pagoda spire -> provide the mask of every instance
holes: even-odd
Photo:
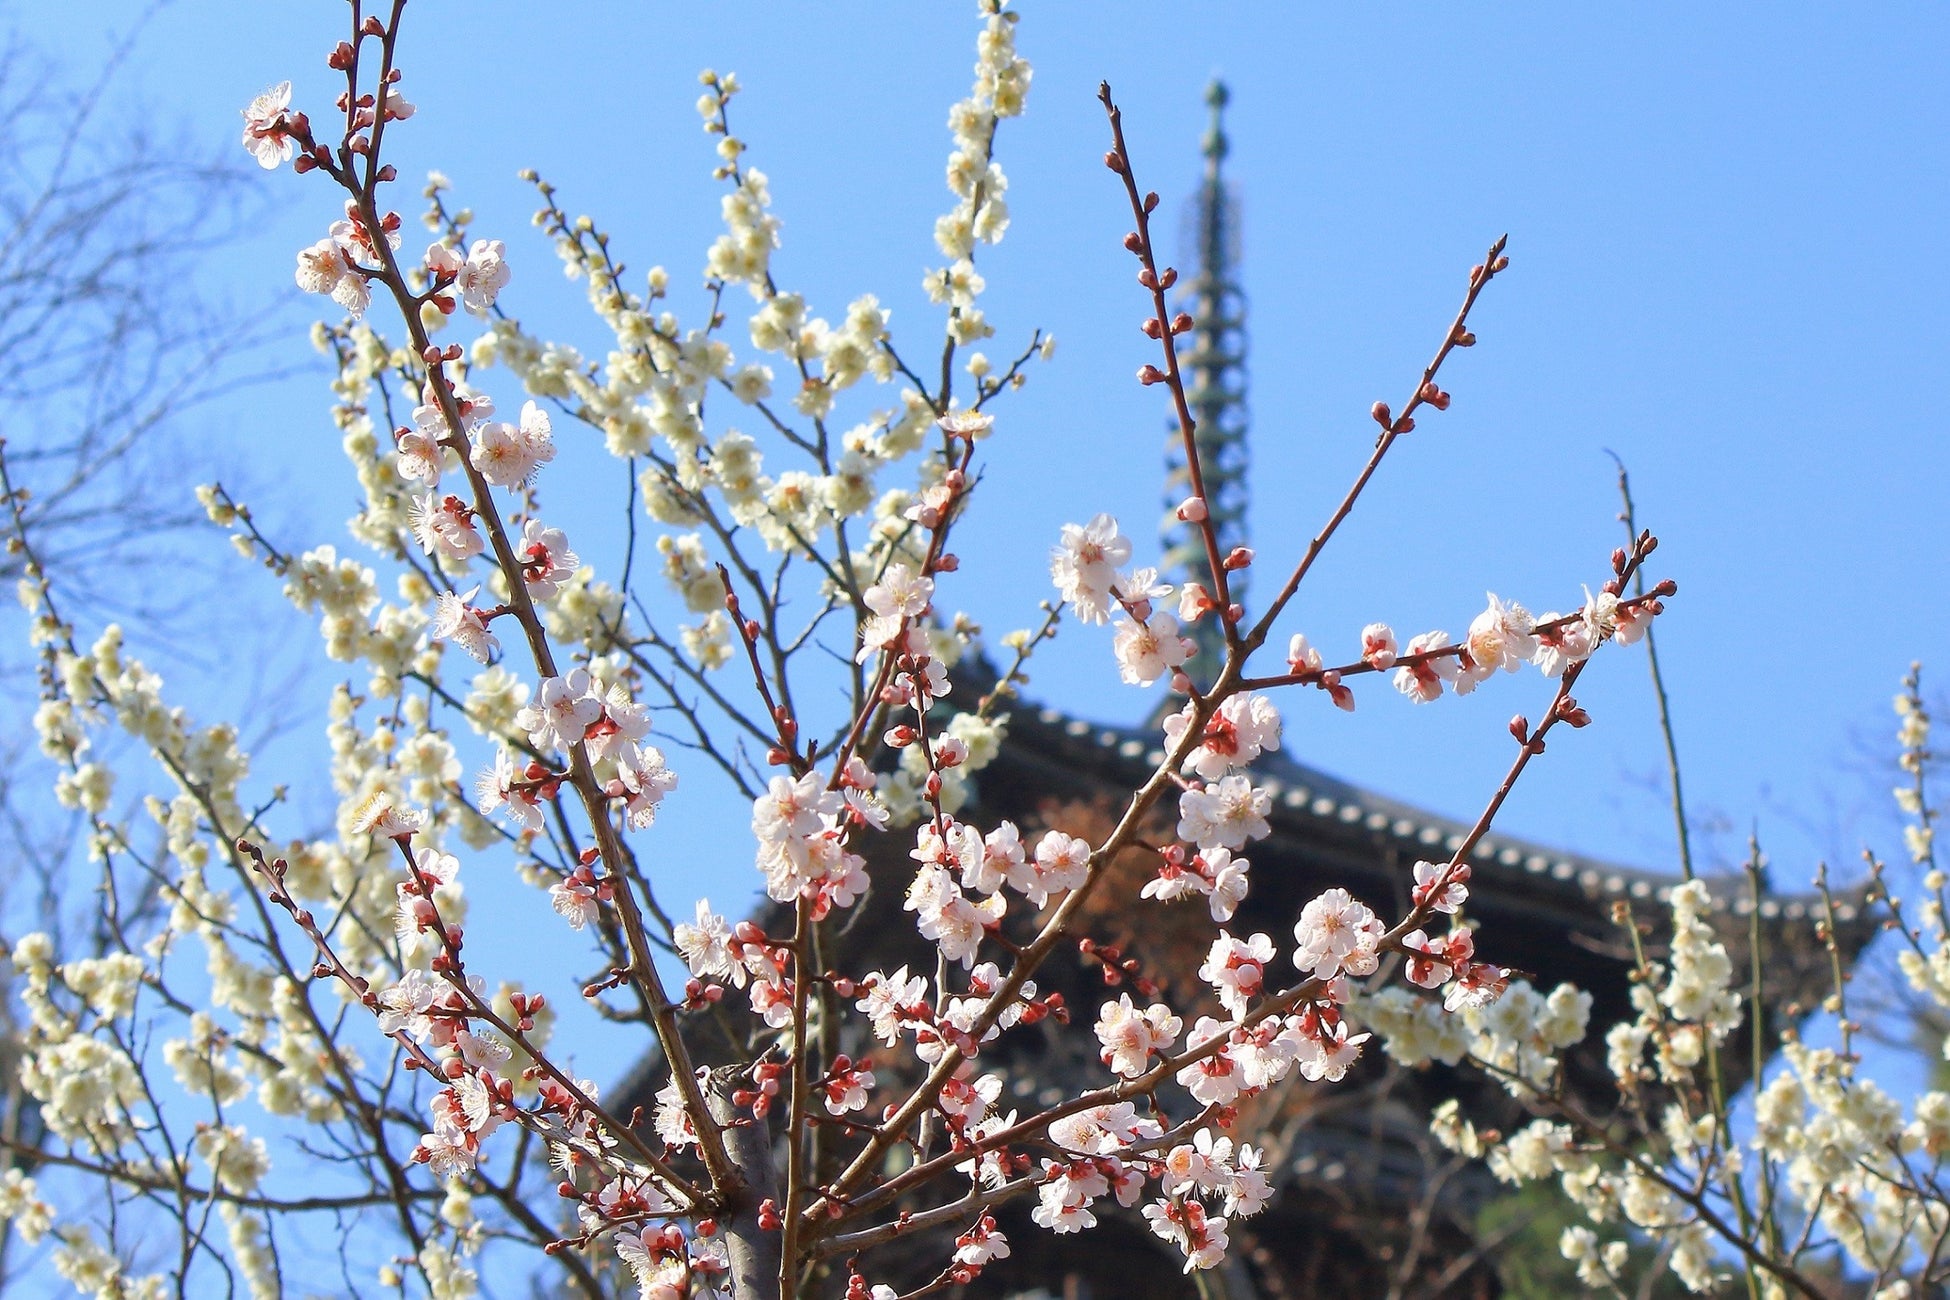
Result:
[[[1238,282],[1239,218],[1237,201],[1221,175],[1228,148],[1222,114],[1230,96],[1223,82],[1213,80],[1205,94],[1211,117],[1202,145],[1204,176],[1191,214],[1198,270],[1184,285],[1185,306],[1195,322],[1184,361],[1188,379],[1186,398],[1193,420],[1209,515],[1215,527],[1221,555],[1245,543],[1247,446],[1245,300]],[[1198,580],[1210,585],[1206,554],[1197,532],[1177,522],[1175,510],[1191,493],[1181,430],[1174,425],[1167,443],[1164,577],[1175,583]],[[1221,619],[1207,616],[1191,630],[1199,649],[1186,668],[1196,682],[1211,682],[1223,662],[1224,638]],[[1235,598],[1244,590],[1244,569],[1230,575],[1230,588]]]

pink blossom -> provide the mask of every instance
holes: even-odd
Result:
[[[384,1034],[408,1033],[416,1042],[426,1042],[432,1031],[431,1009],[449,990],[443,982],[425,970],[414,968],[407,970],[397,982],[379,992],[380,1011],[378,1017],[378,1029]]]
[[[707,899],[698,899],[695,905],[695,923],[679,923],[672,930],[673,943],[693,975],[700,978],[730,979],[735,985],[742,986],[746,978],[745,967],[733,956],[731,930],[723,917],[713,912]]]
[[[938,419],[936,423],[946,434],[976,440],[989,433],[994,421],[994,416],[969,409],[953,412]]]
[[[879,582],[868,587],[861,598],[871,614],[862,626],[862,649],[857,661],[865,662],[883,649],[891,648],[909,621],[925,613],[930,604],[935,582],[905,563],[895,562],[888,565]]]
[[[1202,582],[1190,581],[1185,584],[1180,593],[1178,618],[1187,625],[1195,623],[1207,613],[1218,609],[1218,603]]]
[[[980,1222],[956,1239],[955,1262],[970,1268],[979,1269],[996,1260],[1010,1257],[1010,1248],[1006,1236],[996,1226],[996,1220],[991,1216],[985,1215]]]
[[[619,681],[611,684],[602,697],[602,715],[585,730],[586,750],[591,761],[596,762],[612,755],[621,754],[642,742],[650,732],[649,708],[634,701],[625,685]]]
[[[770,980],[761,979],[752,981],[750,999],[753,1010],[769,1028],[782,1029],[791,1024],[794,1016],[794,986],[791,980]]]
[[[978,1122],[999,1097],[1002,1090],[1002,1080],[997,1076],[990,1073],[971,1082],[961,1078],[951,1078],[943,1086],[937,1102],[938,1108],[956,1129],[966,1129],[971,1123]]]
[[[917,924],[921,936],[937,943],[945,959],[971,966],[981,942],[989,928],[1000,924],[1006,904],[999,895],[992,895],[977,903],[966,898],[948,871],[939,865],[929,864],[919,870],[907,893],[905,908],[917,912]]]
[[[1010,877],[1010,883],[1022,891],[1033,905],[1043,907],[1052,895],[1080,887],[1087,881],[1091,847],[1088,841],[1057,831],[1048,831],[1038,842],[1033,860],[1016,867]]]
[[[907,967],[903,965],[891,975],[870,973],[862,983],[865,993],[854,1005],[866,1015],[876,1036],[890,1047],[898,1041],[902,1021],[929,1016],[931,1012],[926,1000],[927,981],[921,976],[909,977]]]
[[[300,290],[329,296],[355,318],[361,317],[370,305],[371,293],[369,284],[353,259],[352,253],[338,237],[329,236],[298,252],[295,280]]]
[[[1175,1145],[1166,1155],[1159,1187],[1168,1198],[1188,1191],[1201,1196],[1229,1190],[1233,1182],[1231,1137],[1215,1136],[1209,1128],[1201,1128],[1194,1133],[1192,1142]]]
[[[1092,1201],[1109,1190],[1109,1182],[1093,1162],[1084,1161],[1066,1164],[1044,1161],[1046,1180],[1038,1189],[1039,1205],[1031,1212],[1032,1222],[1059,1234],[1078,1232],[1096,1226],[1097,1219],[1088,1207]]]
[[[477,807],[483,816],[487,816],[505,805],[529,832],[542,830],[541,795],[533,786],[522,782],[509,752],[504,748],[498,751],[494,766],[481,774],[476,780]]]
[[[396,839],[413,835],[426,826],[425,814],[403,807],[393,793],[383,788],[374,790],[354,808],[351,815],[355,832]]]
[[[1318,673],[1323,666],[1323,660],[1319,651],[1304,634],[1296,633],[1290,639],[1287,661],[1289,672],[1295,675]]]
[[[1235,1101],[1241,1095],[1244,1079],[1240,1063],[1233,1054],[1233,1044],[1229,1041],[1220,1050],[1181,1067],[1174,1077],[1202,1105],[1225,1105]],[[1232,1028],[1210,1017],[1200,1016],[1187,1038],[1187,1047],[1197,1050],[1221,1039],[1231,1040]]]
[[[962,886],[985,894],[994,893],[1008,880],[1020,878],[1027,858],[1017,827],[1011,822],[1004,820],[982,840],[979,855],[963,859]]]
[[[1509,985],[1509,972],[1503,968],[1486,963],[1471,962],[1461,967],[1445,995],[1444,1006],[1453,1012],[1466,1007],[1483,1007],[1497,1002]]]
[[[1535,633],[1536,645],[1532,660],[1547,677],[1561,677],[1567,667],[1589,658],[1598,641],[1591,625],[1582,617],[1560,627],[1543,626],[1554,623],[1561,617],[1553,611],[1543,616]]]

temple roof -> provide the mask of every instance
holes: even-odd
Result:
[[[1268,790],[1275,802],[1275,828],[1291,832],[1356,831],[1395,842],[1403,853],[1419,859],[1447,855],[1462,845],[1470,825],[1362,788],[1276,751],[1263,756],[1250,769],[1256,783]],[[1479,886],[1503,884],[1573,900],[1604,901],[1621,898],[1667,904],[1679,876],[1539,844],[1491,829],[1469,856]],[[1020,744],[1032,741],[1049,752],[1109,769],[1130,767],[1136,785],[1165,758],[1158,731],[1099,724],[1047,707],[1020,704],[1012,713],[1010,741]],[[1759,902],[1762,919],[1800,921],[1818,918],[1822,904],[1816,895],[1769,895]],[[1754,908],[1742,877],[1705,877],[1715,911],[1745,918]],[[1864,920],[1858,896],[1836,896],[1836,920],[1844,925]]]

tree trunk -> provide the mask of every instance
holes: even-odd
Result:
[[[768,1199],[778,1204],[777,1181],[769,1126],[734,1107],[730,1094],[747,1079],[747,1064],[711,1070],[704,1082],[705,1099],[714,1119],[723,1127],[727,1152],[745,1184],[733,1197],[719,1226],[725,1235],[730,1269],[731,1294],[737,1300],[763,1300],[780,1295],[781,1232],[759,1227],[759,1208]]]

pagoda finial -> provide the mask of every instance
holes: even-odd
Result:
[[[1187,402],[1192,414],[1209,515],[1217,531],[1221,555],[1245,543],[1247,445],[1245,301],[1237,279],[1239,215],[1237,202],[1222,178],[1221,167],[1230,146],[1222,125],[1229,93],[1223,82],[1215,79],[1204,94],[1212,115],[1202,142],[1204,177],[1191,215],[1197,262],[1197,272],[1184,283],[1185,304],[1195,323],[1184,362],[1188,378]],[[1181,431],[1174,426],[1167,444],[1165,528],[1170,545],[1163,560],[1167,581],[1210,580],[1205,551],[1195,531],[1178,523],[1174,510],[1191,493]],[[1187,669],[1195,681],[1210,682],[1223,662],[1224,638],[1221,620],[1207,616],[1192,629],[1199,650]],[[1243,590],[1244,569],[1231,574],[1229,585],[1235,597]]]

